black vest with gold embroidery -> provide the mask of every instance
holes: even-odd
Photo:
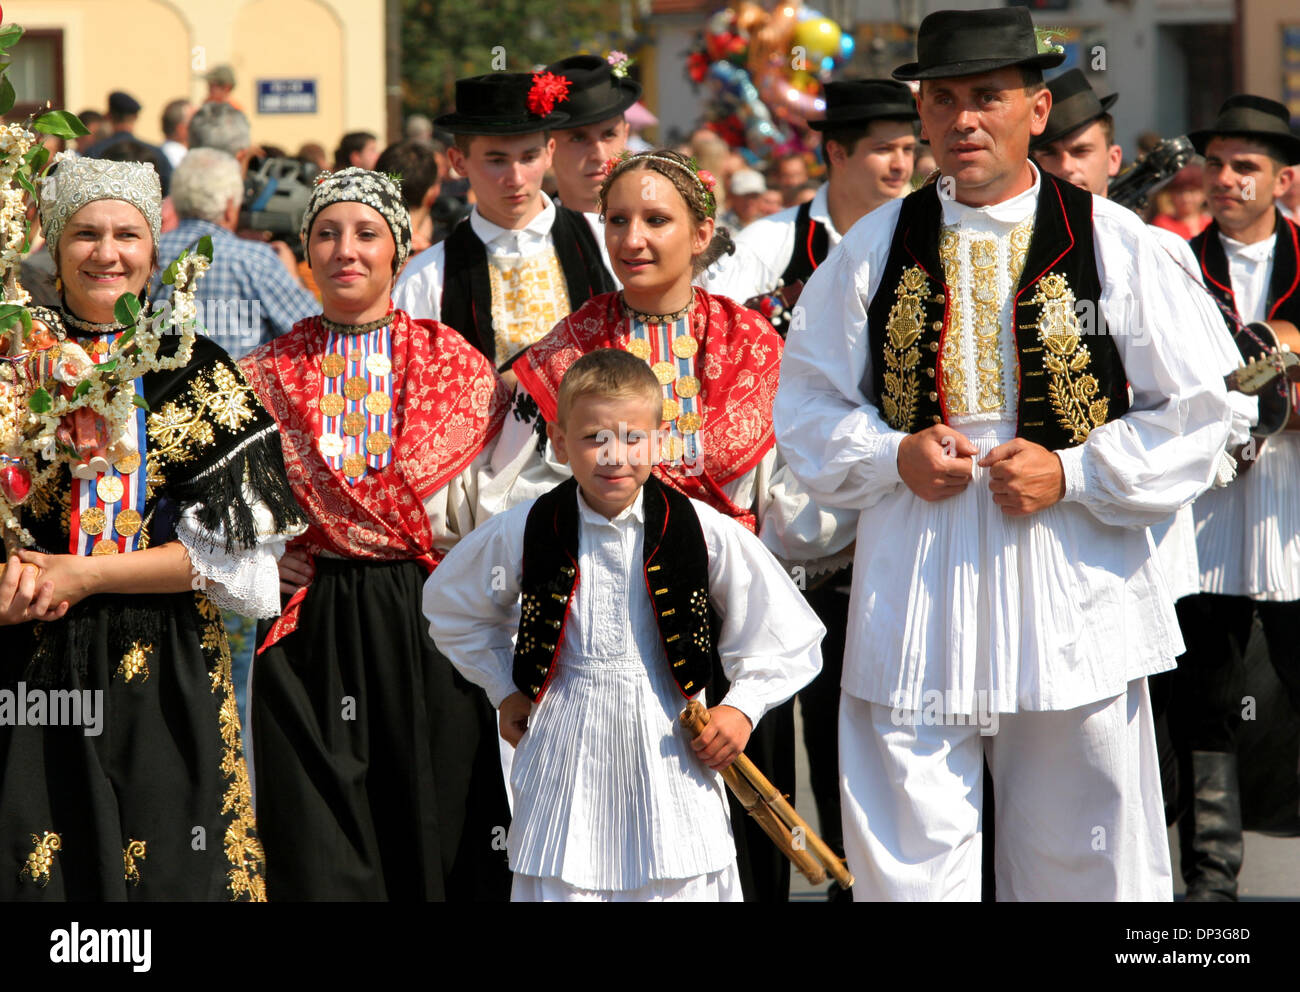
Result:
[[[1041,183],[1031,240],[1014,298],[1013,316],[1018,356],[1018,435],[1053,450],[1083,443],[1093,428],[1123,415],[1128,409],[1127,379],[1118,350],[1107,328],[1100,307],[1101,286],[1095,262],[1091,195],[1040,171]],[[943,215],[936,183],[911,193],[902,204],[881,283],[867,311],[872,374],[862,385],[865,394],[875,396],[886,421],[897,430],[916,432],[948,419],[940,357],[950,325],[951,288],[946,285],[938,249]],[[1091,305],[1081,325],[1078,308],[1085,300]]]
[[[643,546],[644,577],[672,675],[684,698],[694,696],[706,686],[716,655],[716,617],[708,599],[708,553],[704,535],[689,498],[650,477],[643,488],[644,535]],[[555,673],[566,620],[579,579],[579,524],[576,481],[571,478],[538,498],[528,515],[525,531],[521,591],[521,618],[513,662],[513,680],[517,688],[535,702],[541,699]]]

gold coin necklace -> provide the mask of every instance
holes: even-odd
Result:
[[[393,456],[393,383],[391,321],[391,314],[385,319],[364,325],[343,325],[321,318],[327,333],[321,361],[322,389],[319,401],[320,419],[318,450],[328,465],[341,474],[349,484],[356,484],[370,471],[381,470],[390,464]]]
[[[148,492],[143,454],[147,435],[147,415],[143,407],[136,407],[128,420],[124,436],[114,440],[110,448],[120,451],[106,470],[86,478],[74,477],[72,483],[68,546],[69,553],[84,556],[101,556],[135,551],[145,537],[143,533]],[[82,340],[83,347],[97,364],[114,357],[114,346],[121,329]],[[143,400],[143,379],[138,377],[134,382],[135,394]]]
[[[647,363],[661,385],[663,398],[662,426],[658,442],[658,454],[661,461],[695,463],[702,451],[701,433],[705,422],[701,380],[697,373],[697,360],[703,342],[694,330],[695,299],[691,305],[673,314],[648,314],[637,311],[623,303],[626,320],[626,350]]]

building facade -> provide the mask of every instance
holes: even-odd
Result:
[[[144,140],[162,142],[161,114],[168,101],[184,97],[200,104],[208,94],[204,74],[219,64],[231,65],[237,81],[231,99],[249,115],[254,142],[282,146],[292,154],[303,142],[317,142],[331,150],[346,131],[369,130],[383,137],[385,130],[385,0],[6,0],[4,22],[21,24],[28,32],[16,47],[10,73],[20,104],[47,101],[76,113],[88,108],[104,112],[110,91],[125,90],[143,105],[135,132]]]

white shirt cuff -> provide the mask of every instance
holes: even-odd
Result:
[[[1085,486],[1085,474],[1083,462],[1085,445],[1081,444],[1072,447],[1057,449],[1055,453],[1060,461],[1064,471],[1065,491],[1063,499],[1067,501],[1078,501],[1082,499]]]

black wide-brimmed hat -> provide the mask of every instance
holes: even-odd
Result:
[[[636,81],[615,75],[609,62],[595,55],[576,55],[558,61],[548,66],[548,71],[566,77],[572,85],[564,110],[569,119],[562,126],[566,129],[580,127],[606,120],[624,113],[641,96],[642,88]]]
[[[1044,133],[1031,139],[1031,147],[1037,149],[1057,140],[1098,119],[1106,113],[1119,97],[1116,93],[1099,98],[1082,71],[1076,68],[1068,70],[1047,83],[1052,96],[1052,105]]]
[[[1225,101],[1212,125],[1206,129],[1191,132],[1187,135],[1197,152],[1204,156],[1209,141],[1214,137],[1237,136],[1260,139],[1275,145],[1286,154],[1286,165],[1300,163],[1300,139],[1290,130],[1288,109],[1284,104],[1264,97],[1247,94],[1237,94]]]
[[[808,126],[816,131],[862,124],[878,119],[895,119],[916,120],[918,116],[914,98],[910,88],[903,83],[880,79],[860,79],[839,81],[827,83],[825,89],[826,110],[824,119],[807,121]]]
[[[1040,51],[1031,17],[1024,6],[986,9],[937,11],[926,16],[919,27],[917,39],[917,61],[900,66],[891,73],[896,80],[918,80],[968,76],[1016,65],[1027,65],[1045,69],[1056,67],[1064,61],[1065,53],[1057,51]]]
[[[433,124],[453,134],[480,135],[510,135],[531,133],[565,125],[569,118],[567,113],[554,108],[566,105],[567,99],[557,93],[562,88],[547,84],[556,78],[548,74],[494,72],[489,74],[457,80],[455,86],[455,111],[437,117]],[[544,100],[542,90],[537,90],[534,100],[530,102],[530,96],[540,84],[550,98]]]

